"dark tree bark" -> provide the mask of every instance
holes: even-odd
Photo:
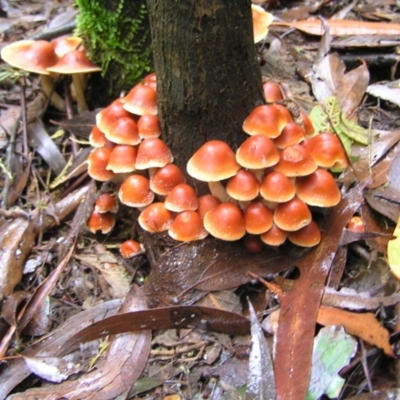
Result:
[[[263,103],[260,68],[257,61],[252,32],[251,0],[147,0],[152,35],[154,64],[157,75],[157,87],[159,102],[159,113],[164,139],[173,152],[176,164],[186,171],[186,164],[191,155],[205,142],[212,139],[224,140],[236,149],[246,137],[241,128],[244,120],[248,114],[255,106]]]

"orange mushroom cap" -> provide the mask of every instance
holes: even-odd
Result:
[[[26,71],[44,75],[50,75],[50,72],[46,69],[57,63],[58,59],[53,47],[50,42],[43,40],[33,41],[35,40],[22,40],[9,44],[1,49],[1,58],[7,63],[12,66]]]
[[[312,122],[308,116],[304,111],[300,111],[300,115],[303,123],[303,127],[307,136],[308,136],[312,135],[315,131],[315,129],[312,123]]]
[[[246,170],[242,169],[237,172],[237,174],[230,178],[227,183],[226,190],[230,197],[237,200],[242,201],[250,201],[254,199],[258,196],[260,186],[259,182],[253,172]]]
[[[151,139],[146,139],[141,142],[138,148],[136,163],[136,169],[141,170],[152,168],[156,168],[163,167],[173,162],[173,156],[170,150],[167,146],[161,139],[157,138]]]
[[[144,250],[142,245],[138,242],[134,240],[125,240],[120,247],[119,251],[123,258],[131,258],[140,254],[144,253]]]
[[[63,36],[54,39],[50,42],[58,58],[60,58],[69,52],[78,49],[79,47],[82,43],[82,38],[73,36]]]
[[[95,125],[92,129],[90,134],[89,137],[89,142],[92,147],[103,147],[106,143],[106,138],[103,132]]]
[[[227,241],[233,241],[238,240],[244,236],[245,232],[244,217],[239,207],[232,203],[225,202],[220,204],[205,214],[203,221],[205,229],[213,236],[219,239]]]
[[[169,210],[175,212],[190,211],[188,210],[195,211],[198,207],[198,198],[195,190],[188,184],[183,183],[175,186],[167,196],[164,203],[165,207]]]
[[[140,138],[144,139],[153,138],[158,138],[161,134],[161,129],[159,119],[157,115],[152,115],[148,114],[140,117],[137,123],[138,130]]]
[[[261,7],[257,5],[252,4],[251,6],[252,14],[253,28],[254,44],[264,39],[268,32],[268,26],[272,23],[273,19],[273,15],[267,12]]]
[[[64,74],[87,73],[91,73],[101,71],[101,68],[96,65],[88,59],[85,52],[81,50],[74,50],[65,54],[53,65],[46,69],[51,72]]]
[[[103,193],[101,194],[100,194],[95,203],[95,210],[100,213],[110,212],[113,213],[117,213],[118,209],[118,203],[116,199],[112,194],[108,193]]]
[[[134,119],[130,117],[121,117],[116,119],[114,123],[110,125],[108,130],[106,131],[105,136],[107,139],[117,144],[134,146],[139,144],[141,142],[141,138],[139,136],[139,132],[138,127]]]
[[[307,176],[297,178],[295,183],[297,196],[309,205],[321,207],[332,207],[339,203],[341,198],[341,194],[338,188],[335,180],[331,173],[319,167],[315,172]]]
[[[90,177],[94,179],[99,181],[104,182],[111,180],[114,176],[113,172],[107,169],[108,164],[111,152],[109,148],[103,147],[101,148],[97,148],[92,151],[89,156],[87,161],[88,165],[88,173]]]
[[[135,170],[135,165],[136,161],[137,151],[135,147],[126,145],[117,145],[111,150],[109,161],[107,165],[107,169],[112,171],[115,173],[126,173],[131,172]]]
[[[242,167],[252,169],[261,169],[273,166],[279,161],[279,154],[277,149],[272,140],[265,136],[261,135],[256,135],[248,138],[241,144],[236,153],[236,160]]]
[[[203,217],[204,219],[204,215],[209,211],[213,209],[221,203],[221,201],[215,196],[211,194],[205,194],[207,195],[200,196],[198,200],[198,207],[197,211],[202,219]]]
[[[125,179],[120,188],[118,193],[119,198],[122,203],[131,207],[144,207],[150,204],[154,199],[154,193],[150,189],[149,184],[149,180],[145,177],[141,175],[134,174]]]
[[[103,235],[109,233],[113,228],[115,224],[116,219],[116,215],[110,212],[104,213],[99,213],[98,211],[94,210],[90,216],[87,222],[87,226],[89,230],[93,233],[100,231]]]
[[[349,164],[347,155],[343,146],[339,138],[335,134],[329,133],[322,133],[310,139],[308,145],[311,149],[310,153],[312,158],[314,159],[319,166],[325,168],[342,169],[346,168]]]
[[[302,200],[297,197],[295,197],[287,202],[278,204],[274,211],[273,219],[275,224],[281,229],[289,232],[298,230],[307,225],[311,222],[312,218],[311,212],[307,206]]]
[[[314,161],[306,147],[298,144],[289,146],[282,150],[280,154],[280,159],[278,163],[273,167],[274,171],[280,172],[284,174],[289,177],[305,176],[313,172],[317,169],[317,165],[315,161]]]
[[[145,230],[149,232],[155,233],[159,233],[168,230],[171,225],[173,221],[173,213],[165,208],[164,203],[156,202],[146,207],[141,213],[138,219],[139,225]]]
[[[207,142],[197,150],[187,163],[187,171],[190,176],[201,181],[208,182],[214,182],[229,178],[237,173],[241,166],[235,161],[235,154],[231,148],[225,142],[218,140],[212,140]]]
[[[174,239],[178,241],[188,242],[198,240],[204,239],[208,234],[203,225],[203,221],[199,214],[192,210],[187,210],[189,211],[184,211],[178,214],[177,215],[168,230],[168,234]]]
[[[125,109],[133,114],[139,115],[143,115],[147,114],[156,115],[157,113],[157,92],[151,87],[142,83],[138,83],[138,84],[134,86],[123,100]]]
[[[144,77],[143,82],[143,84],[150,87],[155,91],[157,91],[157,87],[156,76],[155,72],[153,72]]]
[[[185,177],[183,173],[179,167],[174,164],[168,164],[165,166],[160,168],[151,176],[150,181],[150,187],[153,192],[160,195],[165,196],[169,194],[173,188],[179,184],[185,183]]]
[[[286,124],[279,136],[273,140],[274,143],[277,148],[282,149],[292,145],[299,144],[304,138],[305,134],[303,128],[292,122]]]
[[[298,246],[305,247],[312,247],[320,243],[321,239],[321,233],[317,224],[313,219],[309,224],[297,231],[291,232],[288,233],[288,240],[294,244]]]
[[[260,237],[261,241],[266,244],[270,246],[274,246],[274,247],[282,245],[286,240],[287,238],[287,232],[281,229],[275,224],[273,224],[270,230],[261,234]]]
[[[262,135],[266,136],[270,138],[275,138],[279,136],[283,128],[287,122],[287,118],[282,114],[280,110],[273,105],[262,105],[253,109],[253,110],[245,120],[243,124],[243,131],[252,136],[255,135]]]
[[[284,174],[280,172],[272,171],[266,175],[261,183],[260,188],[260,194],[264,199],[268,201],[282,203],[291,200],[295,195],[296,191],[295,187],[291,180]]]
[[[244,242],[246,250],[251,253],[258,253],[262,251],[263,247],[263,243],[258,235],[249,235],[245,238]]]
[[[96,114],[96,124],[100,130],[106,134],[111,133],[114,128],[117,121],[122,118],[129,118],[133,119],[135,117],[123,108],[123,103],[121,99],[115,99],[112,103],[102,110]]]
[[[253,234],[261,234],[267,231],[272,228],[273,222],[273,212],[266,206],[260,202],[253,202],[247,206],[244,212],[244,216],[245,228],[248,233]]]
[[[262,86],[265,98],[267,103],[273,103],[275,102],[283,99],[283,95],[279,84],[270,80],[268,80],[262,84]]]

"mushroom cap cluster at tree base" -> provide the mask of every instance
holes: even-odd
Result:
[[[97,114],[97,125],[92,129],[91,140],[96,146],[88,159],[89,173],[94,179],[122,181],[117,195],[122,204],[140,209],[138,221],[141,228],[152,233],[168,232],[169,236],[178,241],[186,242],[204,239],[209,235],[224,241],[235,241],[245,238],[245,244],[254,251],[264,244],[276,247],[288,242],[300,247],[310,247],[320,243],[321,233],[309,207],[325,208],[335,206],[340,201],[341,193],[332,174],[327,170],[331,166],[344,168],[349,161],[339,139],[332,133],[314,134],[314,129],[305,114],[301,117],[302,124],[295,124],[290,111],[281,104],[272,103],[256,107],[243,122],[243,129],[250,135],[235,151],[225,142],[217,139],[206,142],[192,155],[187,164],[187,172],[192,179],[207,182],[211,193],[199,197],[193,187],[186,182],[184,172],[175,164],[172,152],[159,136],[161,132],[156,110],[145,111],[141,106],[147,102],[136,97],[137,93],[150,94],[153,102],[155,77],[153,73],[131,90],[132,94],[123,99],[116,100]],[[276,98],[283,95],[270,82],[268,86]],[[130,126],[126,131],[120,126]],[[151,130],[149,134],[143,132]]]

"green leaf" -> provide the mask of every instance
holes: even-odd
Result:
[[[351,336],[345,333],[343,327],[328,326],[321,329],[319,333],[315,338],[312,359],[312,366],[310,382],[306,399],[309,400],[317,400],[324,394],[331,398],[338,397],[345,381],[337,374],[343,367],[347,365],[356,352],[357,346],[357,341]]]

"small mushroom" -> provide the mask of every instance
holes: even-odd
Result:
[[[218,140],[212,140],[207,142],[196,151],[187,163],[187,171],[190,176],[203,182],[207,182],[211,193],[222,201],[224,201],[228,199],[225,189],[220,182],[220,181],[234,176],[240,168],[240,166],[236,161],[234,152],[225,142]]]
[[[225,202],[220,204],[205,214],[203,221],[205,229],[214,237],[225,241],[233,241],[241,239],[246,233],[243,214],[238,206],[232,203]]]
[[[174,239],[178,241],[187,242],[204,239],[208,234],[203,225],[203,222],[200,216],[197,212],[192,210],[189,210],[178,213],[170,226],[168,230],[168,234]]]
[[[131,207],[143,208],[147,206],[153,202],[154,198],[154,193],[150,190],[149,181],[147,178],[141,175],[133,174],[124,180],[120,187],[118,195],[119,198],[122,203]]]
[[[144,209],[141,213],[138,219],[139,225],[146,231],[153,233],[158,233],[166,231],[170,228],[174,218],[173,213],[165,208],[164,203],[160,202],[156,202],[151,204]]]
[[[275,105],[262,105],[253,109],[252,111],[245,120],[243,124],[243,130],[251,136],[256,135],[263,135],[268,137],[272,139],[278,137],[283,129],[287,122],[287,119]]]
[[[126,259],[131,258],[144,253],[144,249],[142,245],[138,242],[134,240],[126,240],[121,245],[119,250],[122,257]]]
[[[116,199],[112,194],[108,193],[103,193],[101,194],[100,194],[95,203],[95,210],[100,213],[107,213],[105,212],[117,213],[118,209],[118,203]]]
[[[116,218],[116,214],[109,212],[103,213],[97,212],[99,211],[94,210],[90,216],[87,222],[87,226],[89,230],[93,233],[100,231],[102,234],[106,234],[110,232],[113,228],[115,224]]]

